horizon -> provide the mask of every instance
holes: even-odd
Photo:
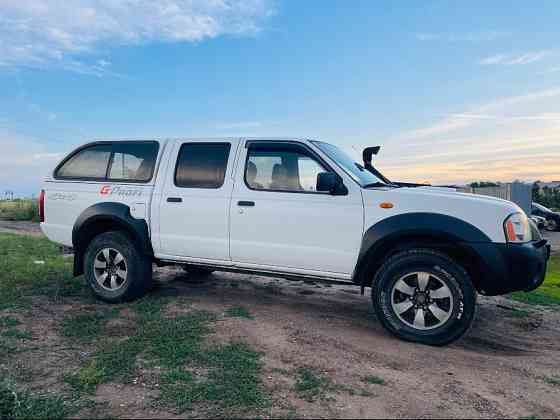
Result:
[[[542,1],[538,9],[523,1],[472,2],[461,4],[432,1],[419,3],[358,1],[351,3],[259,0],[235,0],[220,2],[169,0],[162,2],[137,1],[134,10],[127,2],[82,0],[70,7],[58,0],[9,0],[0,4],[0,148],[0,193],[9,190],[25,197],[38,192],[43,176],[75,147],[97,138],[208,137],[257,137],[279,132],[284,137],[318,138],[339,145],[359,159],[362,147],[380,144],[383,150],[374,163],[392,180],[459,186],[479,181],[510,182],[515,180],[552,182],[560,179],[560,53],[558,46],[560,9],[554,0]]]

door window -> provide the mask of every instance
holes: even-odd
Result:
[[[185,188],[200,188],[215,189],[219,188],[223,185],[225,177],[231,144],[227,143],[187,143],[182,145],[179,154],[175,174],[175,186]]]
[[[253,145],[249,147],[245,173],[245,179],[248,187],[255,190],[264,190],[298,192],[316,192],[317,174],[329,171],[302,147],[291,145],[262,145]]]

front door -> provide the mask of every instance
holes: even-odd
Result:
[[[231,204],[231,257],[234,264],[247,267],[262,268],[329,273],[342,277],[351,275],[357,259],[363,231],[363,206],[360,188],[352,181],[343,177],[349,194],[337,196],[316,191],[317,173],[332,171],[331,167],[307,144],[296,142],[268,141],[248,141],[245,147],[241,149]]]
[[[233,184],[231,173],[237,145],[237,141],[228,140],[223,142],[193,141],[184,142],[178,141],[174,146],[170,163],[160,201],[159,228],[161,253],[168,256],[207,260],[218,262],[229,261],[229,231],[228,226],[230,201]]]

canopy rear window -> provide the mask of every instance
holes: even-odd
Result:
[[[84,146],[73,153],[63,161],[55,171],[55,179],[61,179],[88,180],[126,182],[148,182],[152,179],[159,148],[158,142],[144,141],[135,142],[100,143]]]

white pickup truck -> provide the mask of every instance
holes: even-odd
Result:
[[[433,345],[445,345],[465,334],[475,315],[477,294],[492,295],[533,290],[543,282],[550,248],[519,207],[508,201],[423,187],[410,187],[387,180],[370,162],[378,148],[365,148],[362,163],[357,163],[337,147],[327,143],[305,139],[247,138],[181,139],[154,141],[106,141],[87,144],[70,153],[45,180],[40,196],[41,229],[51,240],[74,248],[74,275],[83,275],[95,294],[106,302],[119,302],[139,297],[151,289],[153,265],[180,264],[188,271],[204,274],[217,270],[251,273],[290,278],[341,281],[371,289],[372,303],[379,320],[389,331],[403,339]]]

